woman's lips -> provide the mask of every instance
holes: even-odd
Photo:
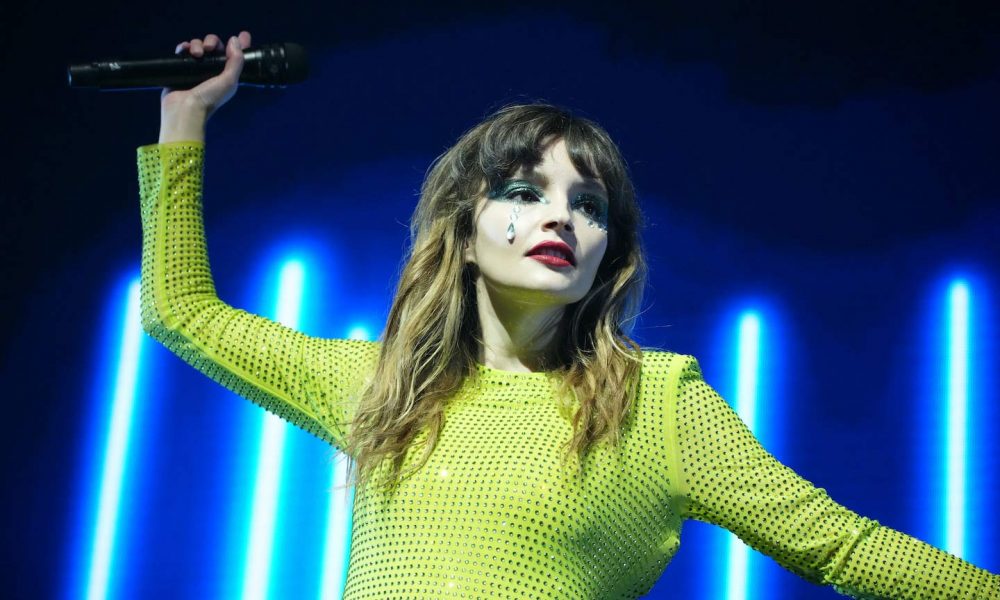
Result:
[[[526,256],[539,255],[555,256],[570,263],[570,265],[575,265],[576,260],[572,250],[565,242],[554,240],[545,240],[532,247],[526,254]]]
[[[568,261],[562,258],[555,256],[540,254],[529,255],[529,258],[534,259],[550,266],[559,267],[572,267],[572,264]]]

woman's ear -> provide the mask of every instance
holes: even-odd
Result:
[[[474,249],[471,243],[468,240],[464,242],[464,246],[463,253],[465,262],[468,263],[476,264],[476,258]]]

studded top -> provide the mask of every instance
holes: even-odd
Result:
[[[344,598],[556,598],[575,599],[635,598],[649,591],[678,549],[683,520],[694,519],[719,525],[801,577],[855,598],[942,599],[1000,599],[1000,577],[841,506],[768,453],[729,405],[705,382],[694,356],[646,349],[639,391],[624,425],[621,449],[596,444],[582,464],[582,474],[559,464],[572,427],[555,406],[553,374],[504,372],[483,365],[448,402],[441,439],[426,464],[391,493],[356,489],[353,538]],[[375,342],[314,338],[223,303],[216,295],[207,256],[201,204],[204,143],[174,142],[140,147],[137,151],[143,233],[140,311],[145,331],[191,365],[233,391],[341,449],[356,392],[373,369],[379,348]],[[420,433],[407,453],[404,470],[420,457],[426,436]]]

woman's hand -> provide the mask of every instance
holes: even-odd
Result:
[[[243,50],[251,45],[251,34],[242,30],[239,35],[232,38],[225,45],[216,34],[208,34],[203,40],[197,38],[179,43],[175,50],[176,55],[186,51],[193,57],[200,58],[208,53],[225,51],[226,59],[224,70],[219,74],[188,90],[176,90],[165,87],[161,94],[161,126],[159,142],[180,141],[204,141],[205,124],[210,116],[235,95],[244,61]]]

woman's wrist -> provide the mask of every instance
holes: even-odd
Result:
[[[192,141],[205,142],[205,127],[207,119],[207,113],[204,108],[193,104],[186,103],[185,105],[173,108],[164,108],[161,112],[161,123],[159,143],[179,141]]]

